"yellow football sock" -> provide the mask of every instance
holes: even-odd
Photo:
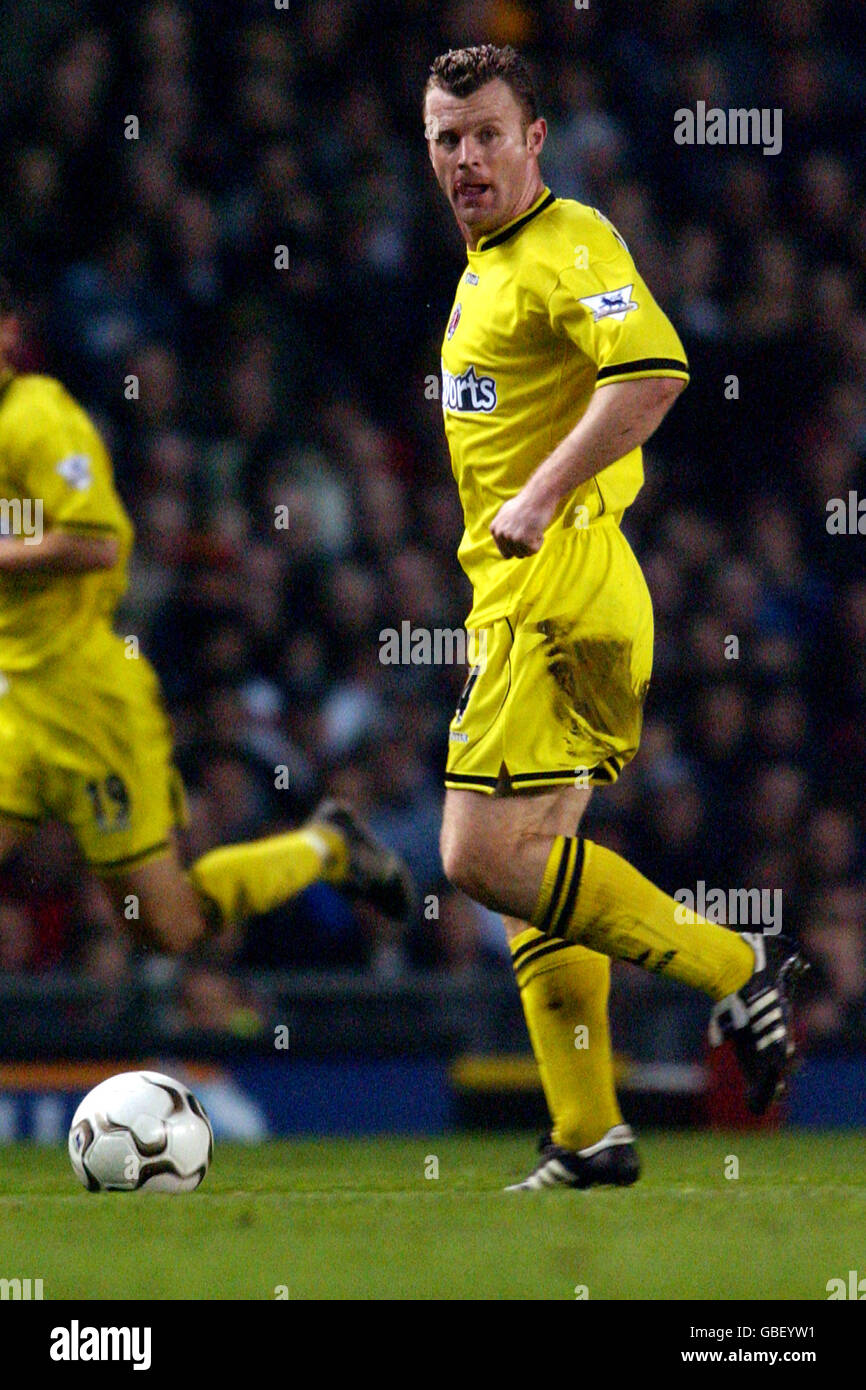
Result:
[[[345,874],[348,854],[344,839],[335,829],[320,824],[242,844],[219,847],[203,855],[189,868],[189,877],[204,903],[210,918],[230,925],[249,916],[266,912],[287,901],[318,880],[339,884]]]
[[[530,1036],[551,1118],[553,1142],[575,1150],[593,1145],[622,1120],[615,1093],[612,1056],[607,1013],[610,970],[609,958],[579,946],[548,938],[532,926],[511,941],[512,960]]]
[[[691,912],[685,921],[676,920],[686,914],[682,904],[660,890],[617,854],[582,837],[556,836],[547,864],[538,901],[530,921],[548,936],[582,944],[601,953],[638,964],[650,972],[663,974],[707,992],[716,1001],[741,988],[754,971],[754,952],[738,934]]]

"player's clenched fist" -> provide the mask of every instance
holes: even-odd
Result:
[[[544,532],[555,511],[555,503],[541,503],[524,490],[503,504],[490,526],[491,533],[502,555],[506,558],[522,558],[539,552],[544,536]]]

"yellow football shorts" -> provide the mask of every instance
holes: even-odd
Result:
[[[156,674],[143,655],[127,658],[125,641],[106,628],[96,632],[85,644],[28,672],[0,674],[0,815],[35,824],[51,816],[70,826],[88,862],[101,873],[119,872],[164,854],[173,829],[185,821],[184,789],[173,762],[171,729]]]
[[[449,788],[491,793],[525,792],[568,785],[583,787],[613,783],[637,751],[641,735],[643,706],[652,671],[653,621],[651,598],[636,557],[613,519],[603,519],[574,534],[558,556],[554,583],[510,616],[473,632],[469,648],[472,666],[451,725],[445,784]]]

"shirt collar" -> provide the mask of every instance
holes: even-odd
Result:
[[[525,225],[554,202],[556,198],[546,186],[534,204],[530,208],[502,226],[481,237],[474,251],[468,251],[469,256],[479,254],[505,242],[520,231]]]

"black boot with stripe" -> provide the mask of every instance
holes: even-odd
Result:
[[[709,1027],[709,1041],[715,1048],[731,1037],[747,1086],[747,1104],[753,1113],[760,1115],[784,1093],[786,1077],[795,1052],[791,1023],[791,999],[799,978],[809,967],[793,940],[781,936],[773,937],[755,933],[740,933],[755,953],[755,970],[741,990],[723,999],[714,1006]]]
[[[635,1147],[633,1133],[629,1125],[621,1124],[612,1128],[595,1144],[587,1148],[575,1151],[553,1143],[550,1134],[544,1135],[539,1144],[540,1162],[530,1175],[521,1182],[507,1187],[506,1191],[534,1191],[560,1186],[583,1189],[597,1185],[629,1186],[639,1178],[640,1167]]]
[[[409,921],[415,909],[415,888],[410,871],[401,857],[378,840],[350,806],[327,798],[316,807],[306,826],[314,829],[317,823],[323,823],[343,837],[347,848],[348,864],[345,880],[338,885],[348,898],[363,900],[385,915],[396,920]]]

